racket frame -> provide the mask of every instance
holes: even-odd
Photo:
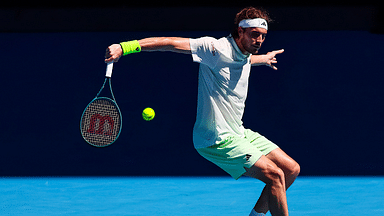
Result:
[[[118,138],[121,132],[122,128],[122,115],[119,107],[117,103],[112,89],[111,80],[112,71],[113,67],[113,63],[108,63],[107,66],[106,73],[106,77],[102,86],[97,94],[93,100],[87,105],[82,114],[80,124],[80,128],[81,134],[83,138],[86,142],[92,146],[100,148],[102,147],[106,147],[114,143]],[[104,100],[108,100],[110,101],[114,104],[117,109],[119,115],[120,123],[120,128],[118,133],[116,137],[113,142],[112,142],[107,145],[100,146],[96,145],[93,144],[86,139],[83,134],[82,129],[83,121],[83,117],[85,112],[88,108],[95,100],[99,100],[100,99]],[[109,87],[112,98],[112,99],[108,97],[99,97],[100,94],[103,90],[108,79]]]

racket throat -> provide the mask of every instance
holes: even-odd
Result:
[[[104,82],[102,86],[97,94],[95,98],[98,98],[103,90],[107,81],[108,80],[110,92],[110,94],[112,97],[113,101],[117,101],[116,100],[114,96],[114,94],[112,88],[111,82],[111,78],[107,78],[109,77],[105,78]]]

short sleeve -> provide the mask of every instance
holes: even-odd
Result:
[[[193,61],[199,63],[204,64],[211,68],[215,67],[219,58],[219,54],[217,51],[217,39],[210,37],[201,37],[203,38],[194,39],[190,39],[190,45]]]

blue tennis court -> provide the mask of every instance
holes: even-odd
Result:
[[[247,216],[252,208],[264,185],[260,182],[249,178],[242,178],[236,181],[228,177],[38,177],[34,178],[0,178],[0,215],[7,215],[243,215]],[[384,215],[384,177],[299,177],[287,193],[290,215],[309,215],[313,216],[332,215],[375,215],[380,216]]]

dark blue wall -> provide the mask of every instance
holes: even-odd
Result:
[[[116,63],[112,79],[115,96],[123,115],[123,131],[117,142],[106,148],[95,148],[85,143],[80,135],[79,122],[83,109],[98,91],[103,81],[105,72],[104,53],[108,45],[122,41],[153,36],[168,36],[199,37],[208,35],[218,37],[226,36],[228,32],[122,32],[114,33],[0,33],[0,54],[2,81],[1,89],[2,99],[0,110],[0,176],[58,175],[220,175],[225,173],[203,158],[194,150],[192,142],[192,130],[196,113],[198,64],[193,63],[190,55],[157,52],[136,54],[123,57]],[[244,121],[245,126],[261,133],[276,143],[302,165],[302,175],[384,175],[384,159],[381,153],[384,136],[384,75],[382,67],[384,36],[362,31],[270,31],[260,53],[284,47],[285,53],[278,56],[278,72],[264,66],[252,68]],[[150,122],[143,121],[140,114],[145,107],[152,107],[156,112],[156,118]]]

